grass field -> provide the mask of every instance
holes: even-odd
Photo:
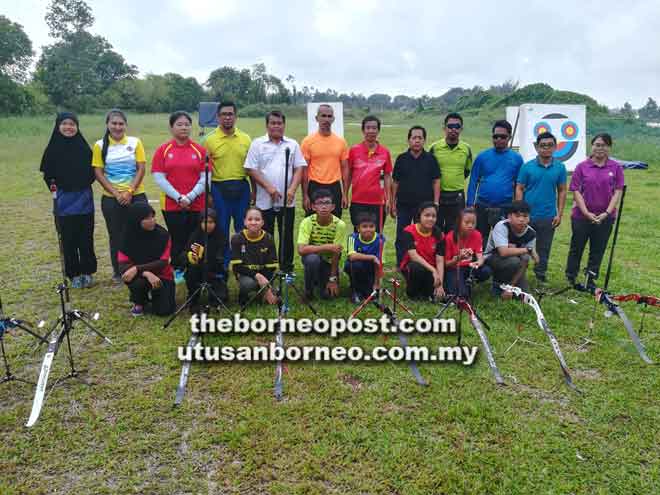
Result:
[[[75,356],[94,386],[90,388],[71,381],[59,383],[48,395],[39,422],[31,430],[25,429],[35,387],[16,382],[0,385],[0,493],[281,494],[660,494],[659,368],[642,363],[617,318],[606,319],[600,306],[595,313],[595,346],[576,351],[593,312],[593,302],[585,295],[571,293],[575,306],[564,296],[543,300],[543,310],[561,345],[576,383],[585,393],[577,396],[563,384],[556,360],[529,307],[493,300],[485,286],[476,289],[475,304],[493,329],[488,333],[507,386],[497,387],[482,356],[474,366],[423,364],[420,370],[430,382],[428,389],[416,386],[406,365],[292,364],[284,376],[286,400],[276,404],[272,391],[274,365],[193,364],[184,406],[172,409],[180,368],[175,349],[187,341],[190,329],[185,316],[165,331],[157,317],[130,318],[127,289],[112,286],[105,225],[98,206],[99,190],[96,185],[97,206],[95,240],[99,261],[98,284],[90,290],[71,291],[76,308],[102,312],[98,327],[115,342],[111,347],[78,327],[72,334]],[[49,195],[38,172],[40,157],[52,129],[52,119],[44,117],[0,120],[0,179],[1,195],[0,292],[6,313],[31,321],[55,321],[59,312],[55,287],[61,276]],[[657,294],[660,274],[660,138],[625,136],[615,143],[615,156],[650,161],[650,170],[625,172],[628,191],[610,286],[615,292]],[[16,332],[4,339],[14,372],[36,382],[44,349],[32,353],[32,339]],[[129,133],[141,137],[149,154],[168,137],[166,115],[129,115]],[[552,286],[561,287],[570,230],[568,206],[551,254],[549,278]],[[346,336],[333,343],[328,336],[286,336],[286,343],[300,345],[359,345],[369,349],[384,342],[380,336]],[[395,155],[406,148],[405,132],[415,121],[393,116],[380,139]],[[489,145],[489,115],[468,117],[463,138],[478,151]],[[651,309],[646,317],[643,339],[652,358],[660,359],[659,313]],[[81,128],[89,143],[100,137],[104,128],[102,115],[82,116]],[[352,308],[345,296],[335,302],[317,305],[323,317],[347,316]],[[268,335],[239,337],[213,336],[207,344],[261,344],[270,342]],[[454,336],[412,336],[412,345],[453,345]],[[241,119],[238,126],[254,137],[265,133],[262,119]],[[64,348],[54,361],[50,384],[68,370]],[[307,123],[297,119],[289,123],[288,135],[302,140]],[[431,133],[428,143],[440,137],[440,119],[421,118]],[[640,323],[641,308],[629,302],[623,307],[636,326]],[[416,316],[432,316],[438,309],[430,304],[415,304]],[[360,141],[359,126],[348,124],[346,137],[350,144]],[[466,325],[464,342],[478,346],[478,336]],[[251,308],[250,315],[276,316],[272,308]],[[145,181],[149,198],[157,198],[156,185],[149,176]],[[518,344],[504,353],[518,335],[542,345]],[[292,317],[308,316],[305,306],[293,303]],[[390,218],[385,231],[393,239],[394,225]],[[185,300],[184,288],[178,287],[177,302]],[[393,259],[393,243],[388,244],[388,259]],[[349,295],[343,278],[343,296]],[[391,337],[384,345],[397,345]]]

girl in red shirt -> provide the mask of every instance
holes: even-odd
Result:
[[[472,208],[464,208],[458,215],[455,229],[445,236],[445,286],[447,294],[455,294],[469,297],[469,290],[466,281],[471,274],[479,282],[487,280],[491,273],[490,268],[484,264],[483,246],[481,233],[476,228],[476,210]]]
[[[406,291],[409,297],[414,298],[432,299],[444,296],[443,282],[444,266],[444,245],[442,231],[435,226],[437,215],[437,210],[434,202],[424,202],[420,206],[415,219],[416,223],[409,225],[404,230],[400,241],[405,253],[400,266],[401,270],[407,281]]]

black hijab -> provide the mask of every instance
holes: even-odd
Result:
[[[71,119],[79,126],[78,116],[70,112],[62,112],[57,115],[54,128],[48,144],[43,154],[40,169],[44,176],[44,180],[49,187],[52,180],[54,180],[58,188],[67,191],[81,191],[93,183],[95,177],[92,165],[92,151],[78,128],[78,132],[72,137],[65,137],[59,130],[60,124],[66,119]]]
[[[214,221],[216,225],[215,229],[208,234],[207,260],[215,259],[219,251],[224,252],[226,241],[223,233],[218,223],[216,210],[209,208],[208,211],[208,217]],[[189,240],[189,245],[196,243],[203,245],[205,235],[202,226],[204,223],[204,213],[202,212],[198,227],[193,232]]]
[[[169,233],[161,225],[156,225],[154,229],[150,231],[143,229],[141,225],[142,220],[152,215],[155,215],[155,211],[148,203],[142,202],[137,202],[131,204],[128,208],[127,215],[128,219],[125,227],[124,236],[121,247],[121,251],[136,265],[140,265],[156,261],[162,256],[169,239]]]

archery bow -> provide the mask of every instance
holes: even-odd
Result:
[[[559,362],[566,384],[575,391],[582,393],[574,384],[570,375],[570,372],[562,353],[555,335],[551,330],[537,301],[532,295],[523,291],[518,287],[505,284],[501,284],[501,289],[510,292],[523,303],[529,305],[535,311],[538,325],[546,334],[551,344],[553,350]]]

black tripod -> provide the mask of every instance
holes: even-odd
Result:
[[[188,298],[163,325],[163,328],[167,328],[183,310],[192,306],[194,301],[206,296],[206,304],[202,312],[209,313],[212,300],[217,303],[217,308],[229,312],[228,308],[216,294],[208,280],[208,227],[207,229],[210,190],[209,169],[209,155],[205,155],[205,168],[204,172],[205,182],[204,213],[204,234],[202,260],[202,280],[198,287],[190,294]],[[191,361],[185,361],[182,366],[179,383],[176,392],[174,406],[178,406],[182,403],[186,388],[191,365]],[[195,348],[202,340],[202,334],[192,332],[188,342],[187,347],[191,349]],[[216,229],[220,227],[216,222]]]
[[[294,283],[295,273],[282,270],[287,258],[287,247],[284,241],[286,235],[288,222],[292,220],[287,213],[287,199],[289,184],[290,150],[287,146],[285,150],[285,171],[284,178],[282,216],[279,225],[279,269],[268,282],[259,289],[240,309],[241,313],[267,289],[271,289],[277,296],[278,314],[278,325],[276,335],[276,346],[282,349],[284,348],[283,331],[284,322],[290,310],[289,290],[290,286],[295,291],[299,298],[310,310],[315,315],[319,315],[316,310],[303,296]],[[274,394],[277,401],[281,401],[283,397],[283,378],[284,366],[282,360],[277,360],[274,387]],[[276,277],[278,281],[278,290],[273,290],[272,282]]]
[[[208,203],[210,192],[209,187],[210,183],[209,178],[209,157],[207,153],[205,157],[205,172],[204,170],[205,184],[204,213],[204,234],[202,260],[202,280],[198,287],[190,294],[188,298],[163,325],[163,328],[167,328],[183,310],[192,306],[194,301],[206,296],[207,303],[204,310],[208,315],[212,300],[217,303],[217,307],[229,312],[228,308],[217,295],[208,281],[208,231],[207,227],[208,217]],[[216,229],[220,226],[216,224]]]
[[[486,332],[484,328],[490,331],[488,324],[484,321],[470,302],[471,289],[474,282],[474,274],[472,266],[469,269],[469,273],[465,283],[465,291],[461,291],[460,276],[460,267],[457,265],[456,272],[457,281],[456,284],[456,294],[450,295],[434,318],[440,318],[453,303],[459,312],[459,316],[457,328],[457,345],[461,346],[463,313],[467,313],[469,321],[477,333],[482,343],[490,369],[498,385],[504,385],[505,383],[500,373],[494,358],[492,350]]]
[[[0,379],[0,384],[14,380],[25,383],[34,384],[34,383],[18,377],[12,374],[6,354],[4,343],[4,335],[9,329],[18,328],[26,332],[40,341],[47,344],[48,342],[45,338],[34,331],[27,326],[27,322],[4,314],[2,302],[0,297],[0,346],[5,372],[5,376]]]
[[[67,281],[64,260],[64,252],[61,231],[57,213],[57,189],[54,179],[50,187],[53,199],[53,211],[58,241],[60,261],[63,279],[56,289],[60,299],[61,314],[56,322],[47,334],[44,340],[48,339],[48,348],[44,357],[35,393],[32,410],[26,426],[30,427],[34,425],[39,417],[43,403],[49,374],[52,362],[62,342],[66,339],[70,372],[58,381],[75,378],[86,384],[91,384],[78,377],[84,370],[77,370],[74,362],[70,339],[70,333],[75,323],[79,321],[89,330],[110,344],[113,343],[92,325],[90,320],[98,320],[99,316],[98,312],[92,315],[77,309],[72,308]]]

